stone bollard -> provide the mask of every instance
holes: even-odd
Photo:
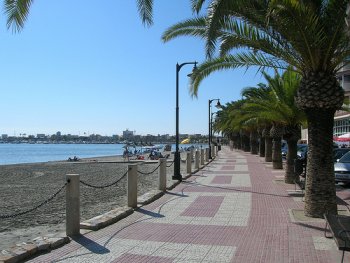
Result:
[[[129,164],[128,167],[127,186],[127,203],[128,207],[136,208],[137,206],[137,164]]]
[[[207,164],[209,161],[209,148],[206,148],[205,151],[206,152],[205,155],[205,160]]]
[[[215,152],[215,156],[218,156],[218,146],[214,146]]]
[[[193,152],[187,152],[186,159],[187,170],[187,174],[191,174],[192,172],[192,155],[191,153]]]
[[[215,153],[215,149],[214,145],[211,145],[211,151],[212,159],[214,159],[216,155]]]
[[[200,154],[199,150],[196,150],[195,153],[195,169],[198,170],[199,170],[200,158]]]
[[[204,164],[204,149],[201,149],[200,152],[200,163],[202,167]]]
[[[67,174],[65,179],[69,182],[66,187],[66,235],[69,236],[76,236],[80,234],[80,178],[79,174]]]
[[[229,144],[230,149],[232,152],[234,147],[233,146],[233,141],[231,140],[230,139]]]
[[[160,158],[159,161],[159,185],[158,189],[162,191],[166,191],[166,165],[167,163],[165,158]]]

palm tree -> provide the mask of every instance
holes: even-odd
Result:
[[[297,142],[300,137],[300,127],[306,120],[305,114],[296,107],[294,100],[301,78],[300,75],[290,70],[288,70],[281,75],[276,71],[275,76],[272,77],[265,73],[263,74],[267,82],[268,89],[260,87],[260,92],[264,94],[265,91],[265,96],[254,96],[255,92],[251,92],[254,88],[245,89],[242,93],[243,95],[248,96],[245,108],[251,109],[253,113],[255,112],[261,119],[263,117],[272,122],[273,126],[271,130],[270,136],[275,138],[274,142],[273,161],[274,168],[282,168],[281,151],[281,135],[287,142],[289,151],[287,157],[285,183],[294,183],[297,178],[294,172],[294,160],[297,154]],[[280,128],[276,130],[277,126]]]
[[[33,4],[34,0],[4,0],[4,5],[5,13],[7,17],[7,29],[12,28],[16,32],[20,31],[24,26],[25,22],[27,19],[31,5]],[[141,20],[145,25],[149,26],[153,24],[153,0],[136,0],[136,2]]]
[[[239,120],[241,113],[240,109],[244,103],[242,99],[234,102],[228,103],[221,108],[217,113],[217,117],[214,124],[215,130],[220,131],[223,135],[228,137],[233,142],[233,146],[237,149],[242,149],[246,148],[245,145],[246,138],[241,137],[241,132],[242,126]]]
[[[325,212],[337,213],[335,185],[332,156],[333,123],[334,114],[342,105],[344,98],[344,93],[335,76],[340,67],[340,63],[350,56],[349,34],[347,33],[346,14],[348,0],[320,1],[315,0],[305,1],[283,0],[276,1],[252,0],[211,0],[205,16],[188,20],[173,26],[164,33],[163,38],[164,42],[182,35],[198,36],[206,41],[206,51],[209,59],[204,62],[193,76],[193,94],[197,94],[199,84],[206,77],[215,71],[243,67],[257,66],[260,71],[266,67],[286,69],[290,64],[302,77],[296,97],[297,106],[304,111],[307,117],[308,126],[309,148],[306,185],[305,204],[305,215],[315,217],[322,217]],[[197,12],[202,8],[204,0],[193,0]],[[218,44],[220,55],[214,58]]]
[[[246,102],[243,108],[249,112],[248,116],[251,118],[256,118],[262,120],[266,123],[271,127],[269,131],[269,136],[272,140],[272,145],[267,141],[268,147],[272,146],[271,157],[272,164],[274,169],[282,169],[283,167],[282,163],[281,146],[282,128],[280,122],[275,113],[276,107],[278,103],[273,93],[271,88],[267,85],[260,83],[258,88],[250,87],[243,89],[242,94],[246,98]],[[266,79],[268,80],[268,74],[264,73]]]

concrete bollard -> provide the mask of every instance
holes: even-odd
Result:
[[[76,236],[80,234],[80,178],[79,174],[67,174],[65,179],[69,182],[66,187],[66,235],[69,236]]]
[[[206,148],[205,151],[205,160],[207,164],[209,161],[209,148]]]
[[[204,149],[201,149],[200,152],[200,163],[202,167],[204,164]]]
[[[196,150],[195,153],[195,169],[198,170],[199,169],[200,159],[200,154],[199,150]]]
[[[191,174],[192,172],[192,152],[187,152],[186,156],[187,174]]]
[[[137,206],[137,164],[129,164],[128,167],[127,186],[127,203],[128,207],[136,208]]]
[[[215,156],[218,156],[218,146],[214,146],[215,152]]]
[[[162,191],[166,191],[166,159],[164,158],[160,158],[159,161],[159,185],[158,189]]]
[[[230,149],[232,152],[234,147],[233,146],[233,141],[231,140],[230,139],[229,144]]]
[[[214,159],[216,155],[215,154],[215,149],[214,145],[211,145],[211,151],[212,159]]]

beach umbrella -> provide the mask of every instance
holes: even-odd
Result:
[[[183,140],[179,143],[182,144],[188,144],[190,141],[190,139],[188,138]]]

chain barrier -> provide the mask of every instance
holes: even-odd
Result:
[[[124,173],[121,178],[118,179],[118,180],[107,185],[98,186],[90,184],[81,180],[80,179],[80,183],[84,185],[89,187],[101,189],[105,188],[110,187],[117,184],[120,181],[128,174],[128,171]]]
[[[170,164],[170,165],[165,166],[168,168],[171,167],[174,163],[174,161],[173,160]]]
[[[160,166],[160,164],[151,172],[146,173],[138,170],[137,172],[143,175],[149,175],[154,173]]]
[[[180,157],[180,159],[182,162],[186,162],[187,160],[187,158],[183,159]]]
[[[12,218],[26,214],[31,212],[41,207],[54,199],[66,186],[69,182],[68,180],[59,190],[50,197],[44,201],[42,202],[38,205],[32,208],[22,212],[14,213],[16,214],[6,215],[0,215],[0,219],[5,219]]]

